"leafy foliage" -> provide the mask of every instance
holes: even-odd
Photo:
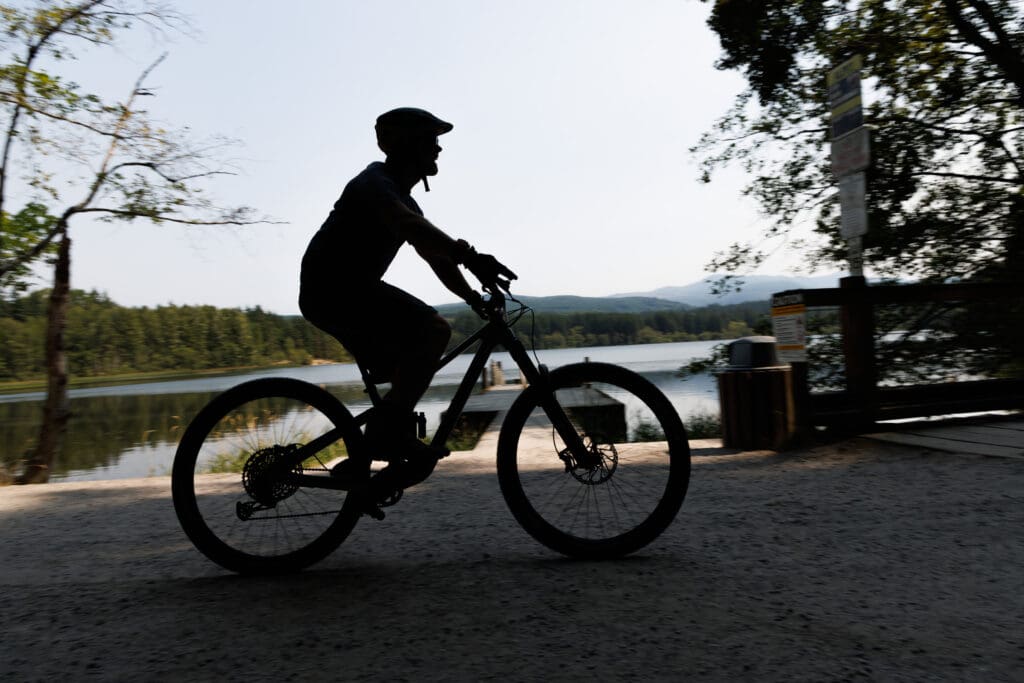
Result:
[[[13,264],[10,270],[0,276],[0,298],[10,298],[24,291],[27,287],[26,277],[30,274],[31,260],[19,258],[20,255],[30,252],[35,245],[42,241],[53,228],[57,219],[49,214],[45,206],[31,201],[13,216],[4,216],[1,221],[4,229],[3,238],[0,242],[0,263],[9,262]],[[51,254],[54,250],[52,245],[40,250],[40,256]]]
[[[351,359],[338,342],[297,316],[280,316],[259,309],[220,309],[210,306],[168,306],[128,308],[117,305],[102,294],[74,290],[71,295],[66,336],[68,370],[75,375],[90,376],[170,370],[195,370],[267,365],[275,363],[307,364],[315,358],[341,361]],[[0,305],[0,336],[5,342],[0,348],[0,379],[22,379],[40,376],[45,372],[43,352],[47,291],[37,291]]]
[[[740,337],[749,334],[769,312],[767,302],[751,302],[727,306],[715,305],[681,311],[661,311],[645,313],[608,313],[592,312],[570,313],[537,313],[522,320],[516,325],[516,333],[527,347],[544,348],[573,348],[593,346],[709,340]],[[466,312],[450,319],[453,329],[452,344],[457,343],[480,328],[480,319],[475,314]]]
[[[702,158],[705,181],[721,166],[739,162],[753,177],[747,191],[775,221],[762,245],[738,244],[719,254],[708,268],[740,271],[759,263],[772,239],[791,239],[793,226],[812,217],[818,237],[812,244],[793,239],[790,245],[807,253],[809,266],[832,266],[843,262],[846,248],[838,236],[838,199],[828,160],[828,108],[824,80],[827,70],[853,54],[863,54],[868,123],[872,126],[873,166],[868,170],[870,231],[865,237],[865,265],[881,275],[937,281],[954,277],[1024,282],[1024,7],[1010,0],[716,0],[708,24],[719,35],[724,52],[717,67],[743,71],[750,86],[694,149]]]
[[[348,361],[352,358],[337,341],[298,316],[282,316],[259,309],[220,309],[210,306],[121,307],[101,293],[72,290],[66,336],[69,369],[74,375],[89,376],[172,370],[187,371],[287,363],[304,364],[316,359]],[[538,314],[534,329],[520,324],[519,335],[539,348],[681,341],[741,336],[760,324],[767,310],[765,304],[742,304],[648,314]],[[38,377],[46,370],[42,351],[48,292],[41,290],[0,302],[0,336],[5,342],[0,348],[0,381]],[[483,323],[472,313],[454,318],[453,344],[476,330]]]
[[[216,158],[231,142],[223,139],[193,141],[187,130],[175,130],[153,119],[140,103],[153,93],[144,83],[163,56],[142,72],[122,101],[108,101],[56,73],[63,61],[75,58],[72,47],[113,45],[118,35],[141,23],[157,30],[185,27],[181,15],[153,0],[50,0],[27,7],[0,4],[0,48],[6,58],[0,65],[0,122],[4,134],[0,159],[0,286],[15,291],[28,265],[46,253],[53,241],[62,238],[73,215],[92,214],[103,220],[133,220],[141,218],[157,222],[208,225],[239,225],[255,222],[250,207],[222,207],[207,197],[205,182],[232,170]],[[9,216],[7,205],[22,202],[23,208]],[[29,226],[27,213],[47,220]]]

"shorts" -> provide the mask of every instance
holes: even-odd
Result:
[[[435,309],[407,292],[384,282],[378,282],[369,287],[361,288],[358,298],[331,298],[330,294],[312,290],[303,285],[299,303],[303,316],[317,327],[336,338],[369,372],[376,382],[390,381],[399,360],[413,353],[429,328],[435,327],[438,314]],[[339,288],[334,284],[329,292],[337,292]]]

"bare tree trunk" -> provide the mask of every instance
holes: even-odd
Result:
[[[49,479],[51,466],[62,447],[70,414],[67,386],[68,378],[64,342],[70,287],[70,239],[64,227],[55,265],[54,283],[50,296],[47,314],[46,347],[46,363],[48,379],[47,397],[43,407],[43,416],[37,445],[34,454],[26,464],[24,472],[15,481],[19,484],[46,483]]]

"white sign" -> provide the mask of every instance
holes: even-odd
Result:
[[[835,176],[840,177],[864,170],[869,166],[871,158],[870,153],[869,128],[861,126],[849,133],[832,141],[831,146],[831,153],[832,171]]]
[[[773,333],[776,339],[776,346],[778,358],[782,362],[807,362],[806,343],[806,308],[800,294],[793,294],[779,297],[773,297],[771,314]]]
[[[839,177],[839,193],[841,212],[841,236],[848,240],[854,237],[860,237],[867,233],[868,225],[866,207],[866,179],[864,173],[860,172]]]

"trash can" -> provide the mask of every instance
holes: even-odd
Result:
[[[780,451],[795,435],[795,413],[793,406],[791,368],[778,361],[774,336],[751,336],[735,340],[728,345],[730,365],[717,374],[722,427],[723,447],[747,450],[767,449]]]

